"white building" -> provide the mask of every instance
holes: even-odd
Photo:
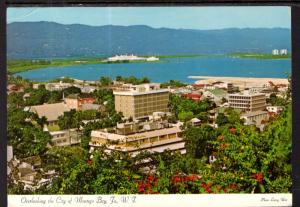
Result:
[[[90,151],[93,152],[97,148],[105,145],[107,152],[117,151],[129,153],[131,156],[135,156],[143,151],[154,152],[162,152],[165,150],[178,151],[182,153],[182,154],[186,153],[185,146],[185,142],[182,136],[182,130],[177,127],[164,126],[169,124],[162,122],[149,122],[141,123],[132,122],[126,123],[118,124],[116,128],[107,129],[101,130],[94,130],[91,132]]]
[[[287,55],[288,54],[288,50],[286,49],[273,49],[272,52],[273,55]]]
[[[71,87],[73,85],[70,83],[64,83],[61,81],[58,83],[47,83],[45,86],[46,89],[50,91],[60,91],[67,88]]]
[[[265,110],[266,106],[266,95],[261,93],[253,93],[249,91],[244,91],[244,93],[229,94],[228,97],[229,106],[236,109],[240,109],[240,110],[249,112],[256,111]]]
[[[273,49],[272,52],[273,55],[279,55],[279,50],[277,49]]]
[[[243,123],[246,125],[254,125],[259,126],[261,125],[263,121],[268,121],[269,117],[268,112],[266,111],[256,111],[247,113],[241,115],[241,119],[244,119],[245,122]]]
[[[280,55],[287,55],[288,54],[288,50],[286,49],[281,49],[280,51]]]
[[[55,146],[68,146],[78,144],[81,142],[81,132],[80,132],[75,129],[69,129],[67,130],[63,130],[50,132],[51,138],[52,136],[51,143]]]

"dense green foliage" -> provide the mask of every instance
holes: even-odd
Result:
[[[231,108],[226,108],[224,111],[224,113],[218,113],[218,115],[216,119],[216,123],[218,126],[222,126],[228,124],[232,126],[236,126],[234,125],[243,123],[243,120],[240,119],[240,112]]]
[[[40,120],[35,114],[28,112],[24,112],[23,110],[12,107],[8,109],[7,132],[8,144],[13,146],[14,154],[18,157],[26,157],[30,156],[43,154],[46,150],[46,145],[50,140],[50,136],[48,132],[43,132],[42,128],[39,124],[34,124],[34,122],[41,123],[46,120]]]
[[[112,79],[109,77],[107,77],[101,76],[99,81],[101,86],[108,86],[112,84]]]
[[[174,88],[186,86],[187,85],[179,81],[175,80],[171,80],[168,82],[161,83],[161,88],[165,88],[169,87]]]
[[[179,96],[172,94],[171,93],[170,98],[169,107],[174,114],[176,119],[178,120],[178,119],[182,121],[187,121],[194,117],[196,117],[202,119],[201,121],[207,121],[208,119],[208,111],[213,108],[213,102],[209,101],[208,99],[198,102],[196,102],[192,100],[183,98]]]
[[[125,82],[123,83],[128,83],[136,85],[148,83],[150,83],[150,79],[146,77],[144,77],[140,78],[140,79],[133,76],[126,77],[118,76],[116,77],[116,81]]]
[[[271,104],[273,106],[284,106],[286,102],[286,99],[279,97],[274,93],[272,93],[268,99],[267,97],[267,103]]]

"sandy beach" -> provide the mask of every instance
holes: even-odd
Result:
[[[220,81],[233,83],[235,85],[240,87],[241,89],[251,87],[258,87],[262,86],[271,82],[276,85],[279,84],[288,84],[288,79],[280,78],[259,78],[239,77],[224,77],[206,76],[189,76],[189,78],[196,79],[202,79],[200,80],[195,81],[196,84],[210,84],[214,82]]]

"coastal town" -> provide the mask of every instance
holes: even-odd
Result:
[[[275,132],[290,112],[290,102],[291,98],[290,79],[262,78],[247,78],[192,76],[196,80],[193,85],[174,80],[162,83],[154,83],[146,77],[141,78],[117,76],[115,80],[108,77],[100,77],[98,81],[86,81],[64,77],[47,82],[33,82],[17,76],[9,76],[7,88],[8,100],[8,150],[7,162],[8,188],[11,193],[138,193],[162,193],[164,188],[166,193],[237,192],[265,192],[267,187],[262,187],[263,183],[274,178],[272,174],[267,175],[266,172],[276,172],[278,176],[285,176],[286,172],[280,172],[273,158],[266,154],[262,156],[256,153],[267,153],[269,149],[259,143],[277,144],[288,141],[281,137],[274,143],[273,133],[289,135],[287,129]],[[230,175],[229,184],[219,180],[215,186],[211,177],[205,182],[203,171],[215,171],[211,174]],[[103,163],[113,168],[119,167],[122,172],[114,176],[114,180],[108,176],[112,171],[104,177],[99,178],[105,167]],[[170,174],[166,177],[172,183],[165,186],[158,181],[164,176],[165,168],[169,165]],[[288,190],[289,182],[279,187],[272,186],[268,191]],[[240,150],[253,156],[238,159]],[[266,166],[258,164],[260,169],[254,168],[260,160],[265,160]],[[235,176],[236,171],[244,173],[238,180]],[[82,175],[87,176],[88,181],[82,181]],[[177,167],[171,165],[171,160],[176,161]],[[240,143],[236,143],[238,139],[244,140]],[[124,169],[117,163],[123,163]],[[243,166],[250,159],[248,166]],[[125,167],[130,163],[130,170]],[[89,186],[85,190],[84,185]],[[101,184],[95,183],[94,179]]]
[[[109,5],[89,6],[81,5],[56,7],[52,5],[39,7],[28,4],[21,6],[9,6],[6,11],[5,28],[6,38],[3,65],[6,104],[2,112],[6,118],[4,135],[6,187],[3,206],[52,206],[56,207],[79,206],[182,207],[207,206],[290,206],[295,204],[294,194],[297,187],[297,171],[294,167],[295,149],[296,93],[294,89],[297,84],[297,66],[294,59],[298,54],[294,46],[294,8],[290,6],[228,5],[219,6],[183,5],[151,6]]]

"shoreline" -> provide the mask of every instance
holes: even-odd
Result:
[[[284,84],[288,85],[288,78],[262,78],[256,77],[258,78],[252,77],[227,77],[209,76],[188,76],[188,78],[195,79],[199,79],[195,81],[195,84],[210,84],[214,82],[220,81],[233,83],[235,85],[241,88],[241,89],[251,87],[259,87],[270,83],[271,82],[276,85],[280,84]]]

